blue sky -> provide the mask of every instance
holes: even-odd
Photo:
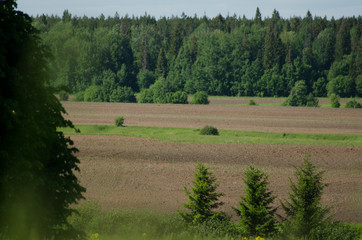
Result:
[[[97,17],[102,13],[106,16],[113,16],[117,11],[120,16],[127,14],[137,16],[144,15],[146,11],[148,14],[157,18],[164,16],[181,15],[183,11],[187,15],[191,16],[195,15],[213,17],[220,13],[224,16],[229,15],[245,16],[248,18],[254,18],[256,7],[259,7],[263,18],[272,15],[273,9],[277,9],[282,17],[287,18],[291,16],[305,16],[307,11],[310,10],[313,16],[326,16],[329,20],[333,15],[336,19],[345,16],[357,16],[362,14],[362,0],[268,0],[225,0],[221,1],[211,0],[153,0],[155,1],[147,0],[18,0],[18,9],[29,14],[34,16],[38,14],[56,14],[60,16],[66,8],[74,15],[83,16],[83,15]]]

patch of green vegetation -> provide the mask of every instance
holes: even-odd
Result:
[[[220,137],[215,138],[214,136],[204,135],[200,135],[200,129],[182,128],[151,127],[129,126],[118,128],[116,126],[106,125],[77,125],[76,128],[80,129],[80,133],[73,132],[74,130],[66,128],[60,128],[59,130],[64,132],[64,134],[73,135],[79,134],[86,135],[101,135],[124,136],[157,139],[166,142],[179,142],[202,143],[222,143],[245,144],[262,144],[285,145],[323,145],[346,146],[362,146],[362,135],[344,134],[324,134],[302,133],[282,133],[264,132],[248,131],[226,130],[219,130]]]

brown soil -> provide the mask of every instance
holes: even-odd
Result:
[[[220,129],[246,130],[253,131],[276,132],[330,133],[341,134],[362,134],[362,109],[356,109],[309,108],[301,107],[239,106],[214,104],[206,105],[180,105],[138,104],[112,103],[63,102],[63,105],[69,114],[68,118],[76,124],[89,124],[110,125],[114,125],[114,119],[118,116],[124,116],[125,120],[125,125],[134,126],[150,126],[169,127],[192,128],[200,128],[206,125],[212,125]],[[211,99],[211,101],[226,101],[222,99]],[[234,99],[225,99],[231,101]]]
[[[244,189],[242,179],[245,168],[250,164],[254,164],[264,169],[270,176],[270,187],[279,198],[274,202],[279,205],[279,200],[287,198],[289,190],[289,177],[293,177],[294,166],[300,166],[306,153],[311,153],[313,163],[325,172],[325,182],[329,184],[324,193],[323,202],[332,207],[337,220],[361,222],[362,218],[362,147],[310,146],[274,145],[260,145],[185,143],[166,143],[155,140],[112,136],[77,136],[71,136],[80,151],[78,155],[81,161],[79,177],[81,184],[87,188],[86,196],[88,200],[97,200],[103,208],[108,209],[114,208],[131,209],[150,209],[172,213],[181,208],[181,204],[187,200],[183,191],[184,186],[190,187],[193,179],[193,173],[197,162],[206,163],[217,176],[220,186],[218,190],[226,194],[222,199],[226,204],[221,208],[233,215],[230,206],[236,206]]]

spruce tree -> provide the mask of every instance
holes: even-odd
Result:
[[[155,73],[155,74],[157,78],[162,77],[166,78],[167,70],[167,60],[165,54],[165,52],[163,48],[161,48],[157,59],[157,67]]]
[[[324,188],[327,185],[322,182],[324,171],[318,171],[315,166],[311,162],[310,155],[307,155],[304,160],[304,164],[300,167],[297,167],[295,172],[296,182],[290,181],[291,192],[289,195],[289,201],[284,201],[280,203],[290,223],[292,223],[292,228],[295,234],[299,236],[305,236],[309,234],[311,230],[315,228],[324,222],[329,220],[328,214],[329,212],[329,208],[321,204],[321,199]]]
[[[274,217],[276,209],[271,206],[275,198],[272,194],[272,192],[268,190],[268,176],[261,170],[253,166],[249,166],[249,167],[245,172],[245,177],[243,180],[246,186],[245,192],[245,196],[241,197],[241,201],[239,203],[239,208],[233,208],[237,215],[241,217],[241,219],[239,223],[244,233],[250,236],[264,236],[271,235],[276,232],[276,223]]]
[[[209,172],[209,168],[199,162],[196,167],[195,178],[191,189],[191,193],[185,186],[184,190],[189,201],[182,205],[189,211],[185,211],[179,210],[178,212],[186,223],[190,224],[201,223],[213,219],[218,218],[222,218],[224,215],[224,213],[215,211],[218,207],[224,204],[223,202],[219,201],[219,197],[224,195],[221,193],[217,193],[216,190],[219,185],[215,183],[217,178],[213,174]]]

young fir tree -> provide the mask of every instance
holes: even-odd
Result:
[[[195,179],[193,182],[193,186],[191,189],[191,193],[185,186],[184,190],[189,201],[182,205],[190,211],[185,211],[179,210],[178,212],[186,223],[192,223],[192,224],[205,222],[206,221],[217,218],[222,218],[225,213],[213,211],[225,203],[218,201],[218,198],[224,195],[221,193],[217,193],[216,190],[219,184],[215,184],[216,178],[213,174],[209,172],[209,168],[202,164],[198,163],[195,174]]]
[[[250,236],[264,236],[271,235],[276,232],[276,223],[274,217],[276,209],[270,206],[273,202],[275,198],[272,194],[272,192],[268,190],[268,176],[261,170],[252,166],[248,166],[250,167],[245,171],[245,177],[243,180],[246,185],[245,196],[241,197],[241,201],[239,203],[239,208],[233,208],[237,215],[241,217],[241,219],[239,223],[244,233]]]
[[[281,205],[290,221],[288,222],[292,223],[292,231],[299,236],[305,236],[309,234],[311,230],[320,225],[324,222],[329,220],[328,214],[329,212],[329,208],[321,204],[321,199],[324,187],[327,185],[322,182],[324,171],[317,171],[315,166],[311,162],[310,155],[306,155],[303,166],[296,168],[295,174],[296,178],[296,182],[291,182],[290,186],[291,188],[291,192],[289,196],[290,201],[281,202]]]

